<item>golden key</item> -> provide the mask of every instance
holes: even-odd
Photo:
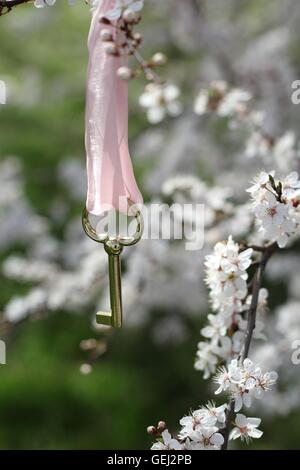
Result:
[[[104,248],[108,255],[109,269],[109,281],[111,312],[105,312],[101,311],[96,314],[96,319],[97,323],[118,328],[122,327],[122,303],[121,280],[121,263],[120,256],[124,246],[134,246],[141,238],[144,230],[142,214],[139,210],[136,211],[135,216],[137,223],[136,233],[133,236],[123,237],[119,235],[116,237],[110,237],[108,233],[98,235],[96,231],[92,226],[89,219],[89,214],[86,208],[84,208],[82,216],[82,222],[83,228],[87,236],[96,242],[104,244]]]

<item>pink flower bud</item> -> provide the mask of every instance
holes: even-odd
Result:
[[[105,19],[105,16],[101,16],[99,19],[99,23],[105,24],[109,25],[107,24],[111,24],[110,19],[109,21],[106,17]]]
[[[162,433],[167,427],[166,423],[163,421],[159,421],[157,427],[157,431],[160,433]]]
[[[147,429],[147,433],[150,435],[156,435],[157,433],[157,429],[153,426],[148,426]]]
[[[115,43],[113,42],[108,42],[104,44],[104,48],[105,52],[109,55],[118,55],[118,49]]]
[[[112,42],[113,40],[112,32],[108,29],[103,29],[101,32],[101,40],[104,41],[108,42]]]

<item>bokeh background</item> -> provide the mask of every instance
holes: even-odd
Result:
[[[207,292],[203,283],[203,259],[215,241],[239,229],[232,222],[208,231],[206,244],[201,253],[188,253],[180,242],[142,241],[139,247],[128,249],[124,257],[124,308],[127,313],[124,329],[116,332],[95,329],[94,312],[107,301],[107,261],[102,249],[83,235],[80,223],[81,211],[85,201],[84,103],[87,58],[86,42],[90,18],[89,8],[79,0],[72,9],[62,0],[55,7],[38,10],[31,5],[22,6],[0,19],[0,79],[7,83],[7,104],[0,108],[0,283],[1,338],[7,342],[7,364],[0,367],[0,449],[148,449],[151,442],[145,427],[165,418],[171,431],[176,431],[181,416],[212,397],[211,383],[204,381],[193,365],[197,345],[208,308]],[[201,88],[220,78],[252,92],[257,106],[266,110],[268,132],[278,137],[290,129],[296,133],[299,126],[299,108],[291,103],[291,82],[300,77],[299,0],[147,0],[140,31],[144,33],[144,52],[147,57],[158,50],[167,54],[170,62],[161,72],[181,88],[184,110],[181,116],[151,127],[137,101],[145,85],[142,79],[130,83],[130,143],[137,177],[147,201],[164,199],[162,188],[166,181],[189,174],[211,185],[230,189],[242,202],[247,199],[244,190],[255,171],[263,166],[263,161],[244,157],[243,132],[230,132],[226,120],[195,116],[192,105]],[[283,351],[289,355],[288,328],[300,339],[299,260],[296,250],[274,260],[267,283],[270,288],[270,335],[276,344],[279,330]],[[250,445],[253,449],[299,448],[300,402],[300,369],[277,358],[288,372],[263,420],[264,439]],[[286,320],[280,309],[292,297],[295,312],[293,321]]]

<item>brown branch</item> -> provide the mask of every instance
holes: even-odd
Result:
[[[13,8],[20,5],[28,3],[32,3],[33,0],[0,0],[0,16],[2,16],[10,12],[12,9]]]
[[[264,247],[252,247],[257,251],[262,252],[261,257],[256,271],[251,282],[251,288],[252,294],[251,303],[248,312],[247,326],[244,340],[244,344],[240,354],[240,358],[242,361],[248,357],[252,339],[256,324],[256,319],[259,297],[259,293],[262,286],[263,277],[267,263],[277,249],[277,244],[276,242]],[[226,422],[223,435],[225,439],[221,450],[227,450],[228,446],[231,422],[234,414],[234,400],[231,400],[228,407],[226,415]]]
[[[24,4],[32,3],[35,1],[33,0],[0,0],[0,16],[2,16],[10,12],[14,7]]]
[[[262,254],[260,262],[257,270],[254,275],[252,287],[252,297],[250,307],[248,313],[248,319],[247,326],[245,334],[244,345],[243,349],[241,353],[241,359],[243,360],[248,357],[250,347],[256,323],[256,317],[259,297],[259,293],[262,286],[263,277],[266,266],[269,260],[276,250],[277,248],[277,243],[275,242],[266,247]]]
[[[34,1],[32,0],[0,0],[0,7],[5,7],[10,8],[24,3],[28,3]]]
[[[224,442],[222,446],[222,450],[228,450],[228,446],[229,440],[230,430],[231,422],[234,416],[234,400],[230,400],[226,414],[225,428],[224,428],[223,432]]]

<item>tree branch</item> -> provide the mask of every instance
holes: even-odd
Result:
[[[264,247],[253,247],[253,249],[262,253],[258,266],[251,283],[252,297],[250,306],[248,311],[247,326],[244,339],[244,344],[240,354],[240,358],[242,361],[248,357],[254,330],[255,330],[256,319],[259,297],[259,293],[262,286],[263,277],[267,263],[277,249],[277,244],[276,242]],[[228,446],[231,422],[234,414],[234,400],[231,400],[228,407],[226,415],[226,421],[224,433],[224,443],[221,450],[227,450]]]
[[[241,355],[242,360],[246,359],[248,356],[251,343],[256,323],[256,318],[259,296],[259,292],[262,286],[263,276],[266,266],[269,260],[276,250],[277,248],[277,243],[273,243],[267,246],[263,252],[261,258],[258,268],[254,275],[252,287],[252,297],[250,307],[248,313],[248,319],[247,326],[245,334],[244,345]]]
[[[9,13],[12,9],[14,7],[18,6],[22,4],[28,3],[32,3],[33,0],[0,0],[0,16],[3,16],[4,14]]]

